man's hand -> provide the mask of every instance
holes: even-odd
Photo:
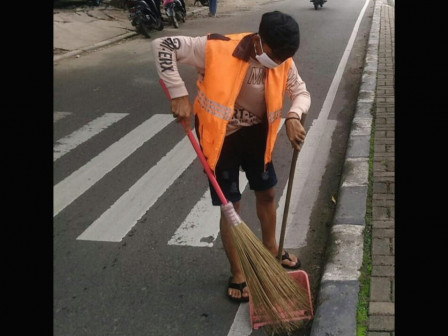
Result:
[[[286,128],[286,132],[289,139],[293,148],[299,151],[301,150],[304,140],[305,140],[306,132],[298,117],[295,113],[289,113],[285,121]]]
[[[185,131],[191,130],[190,129],[190,116],[192,108],[189,100],[189,96],[187,95],[188,96],[176,97],[178,98],[171,99],[171,110],[173,114],[173,118],[174,116],[176,118],[176,122],[184,122],[181,124],[183,124]]]

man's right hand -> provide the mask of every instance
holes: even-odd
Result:
[[[189,100],[189,96],[185,96],[179,97],[172,99],[171,100],[171,110],[173,114],[173,118],[174,116],[176,118],[176,122],[182,122],[182,124],[186,132],[191,129],[190,128],[190,123],[191,105]]]

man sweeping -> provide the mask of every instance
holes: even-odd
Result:
[[[240,168],[245,172],[250,188],[255,193],[257,213],[261,226],[263,244],[274,256],[278,256],[278,245],[275,238],[276,226],[276,207],[274,187],[277,179],[272,159],[272,154],[282,115],[283,96],[286,92],[291,100],[291,106],[285,118],[286,133],[294,149],[300,150],[306,134],[300,120],[302,114],[307,113],[310,106],[310,95],[292,57],[298,49],[300,40],[298,23],[289,15],[276,11],[263,14],[257,33],[217,34],[196,37],[176,36],[158,38],[151,43],[158,73],[169,92],[171,99],[171,110],[177,122],[182,122],[186,129],[190,129],[190,117],[192,109],[187,90],[178,71],[177,63],[187,64],[196,67],[198,71],[197,87],[198,91],[194,101],[195,129],[203,152],[227,200],[232,202],[238,213],[240,205],[239,174]],[[240,302],[248,301],[249,293],[232,238],[230,228],[222,213],[220,223],[220,234],[229,263],[231,275],[227,291],[230,299]],[[302,262],[294,255],[283,250],[281,263],[285,268],[298,269]],[[210,184],[212,204],[216,206],[222,205],[214,189]]]

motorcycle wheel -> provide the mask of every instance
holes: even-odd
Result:
[[[158,31],[160,31],[164,29],[163,21],[160,17],[156,18],[156,20],[154,24],[154,29]]]
[[[314,9],[317,10],[318,10],[319,3],[318,5],[317,1],[316,1],[312,4],[314,4]]]
[[[175,16],[178,21],[186,22],[185,21],[185,17],[183,13],[178,11],[176,11]]]

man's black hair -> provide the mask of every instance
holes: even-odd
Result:
[[[258,32],[263,42],[267,43],[272,50],[275,57],[281,60],[285,60],[290,57],[292,57],[299,48],[300,40],[299,26],[295,19],[288,15],[278,11],[263,13]]]

